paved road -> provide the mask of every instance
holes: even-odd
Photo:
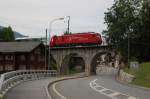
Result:
[[[125,85],[123,85],[117,82],[116,81],[113,76],[92,76],[92,77],[76,79],[69,80],[63,81],[60,82],[51,87],[51,89],[54,88],[56,88],[57,94],[52,90],[50,91],[53,93],[53,97],[56,99],[91,99],[150,99],[150,91],[148,91],[141,89],[133,87],[129,87]]]
[[[57,78],[51,78],[49,79],[43,79],[39,80],[31,81],[24,82],[16,86],[10,90],[8,92],[4,98],[5,99],[48,99],[46,92],[46,89],[45,88],[48,83],[56,79]]]

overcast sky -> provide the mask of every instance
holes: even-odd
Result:
[[[57,18],[68,16],[72,17],[71,18],[70,25],[71,23],[70,30],[72,32],[91,32],[91,31],[100,33],[106,27],[104,24],[104,12],[107,11],[107,8],[111,7],[113,3],[113,0],[0,0],[0,25],[3,26],[8,26],[10,25],[13,29],[14,30],[28,36],[45,36],[45,28],[49,28],[49,22],[54,19]],[[63,34],[63,31],[65,31],[67,27],[66,19],[65,21],[61,20],[54,22],[52,26],[52,34],[59,35]]]

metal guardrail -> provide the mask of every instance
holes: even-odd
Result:
[[[57,76],[57,71],[55,70],[17,70],[19,71],[14,71],[2,74],[1,73],[0,82],[0,94],[4,94],[6,92],[12,87],[22,82],[30,80],[34,80],[46,78],[50,77],[54,77]]]

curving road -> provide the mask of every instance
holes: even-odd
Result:
[[[46,93],[46,88],[44,87],[47,87],[47,84],[52,81],[56,80],[57,79],[52,77],[48,79],[44,79],[31,81],[24,82],[14,87],[7,92],[4,98],[5,99],[48,99],[48,97]]]
[[[148,90],[141,89],[133,87],[128,87],[130,86],[123,85],[117,82],[116,81],[114,77],[115,76],[91,76],[91,77],[75,79],[62,81],[57,83],[52,86],[51,85],[50,91],[52,94],[54,99],[150,99],[150,91]]]

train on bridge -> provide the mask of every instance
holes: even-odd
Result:
[[[82,33],[68,34],[60,36],[53,36],[50,41],[50,47],[61,47],[76,46],[82,46],[97,45],[101,45],[102,43],[102,38],[100,34],[98,33],[91,32],[87,33]]]

